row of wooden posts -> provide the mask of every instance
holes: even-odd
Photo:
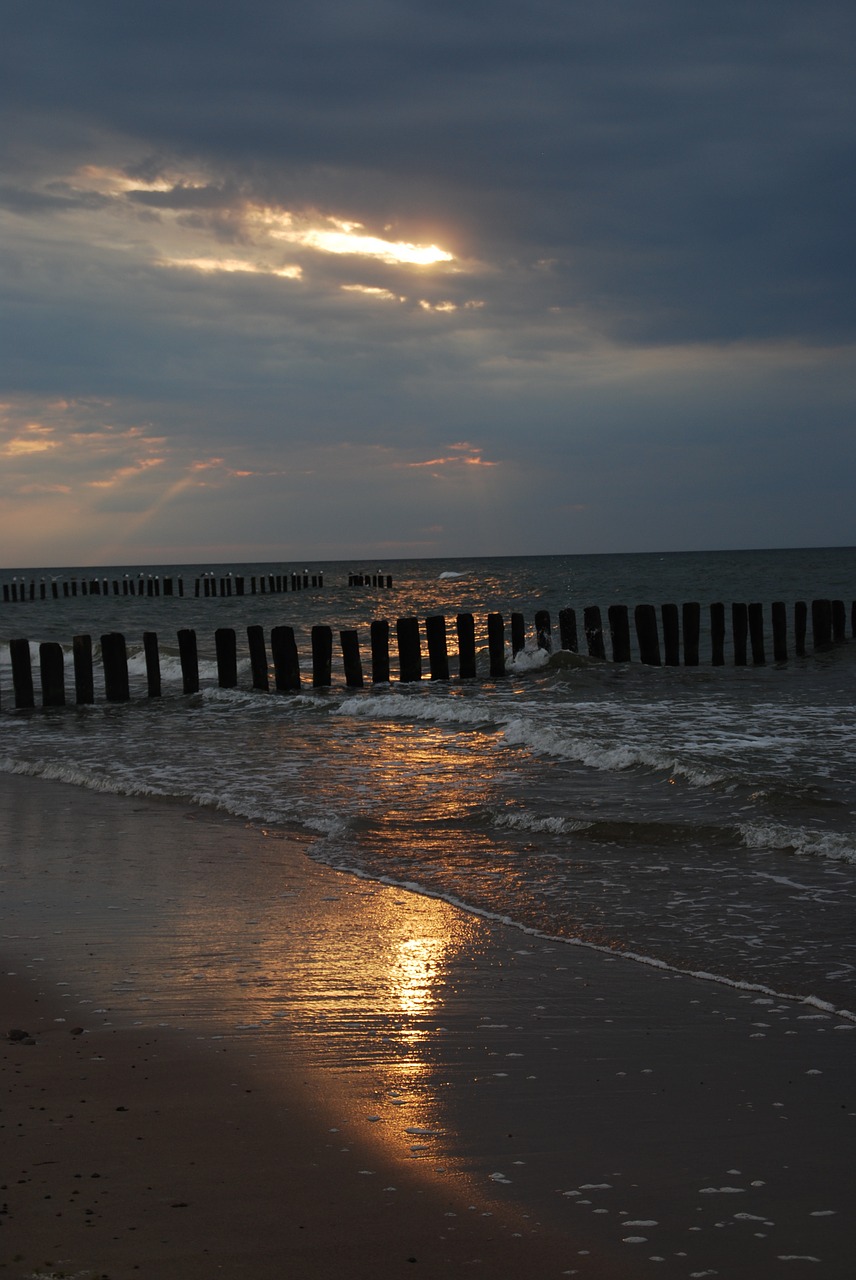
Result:
[[[2,583],[2,603],[21,603],[38,600],[74,598],[80,596],[185,597],[185,584],[181,574],[176,578],[141,573],[137,578],[125,574],[122,579],[87,578],[24,580]],[[194,594],[197,598],[276,594],[324,586],[324,573],[304,572],[285,572],[245,577],[240,575],[206,573],[195,579]],[[392,587],[391,576],[384,585]]]
[[[700,605],[662,605],[663,652],[661,656],[657,611],[654,605],[638,605],[633,613],[640,660],[649,665],[679,665],[682,635],[684,666],[699,664]],[[762,605],[733,604],[730,609],[734,665],[763,665],[766,661]],[[302,678],[294,627],[277,625],[269,633],[275,690],[282,692],[299,690]],[[130,699],[126,637],[115,632],[100,636],[105,696],[111,703]],[[842,601],[814,600],[810,610],[813,649],[821,650],[846,639],[846,610]],[[423,675],[420,623],[417,617],[404,617],[395,622],[400,682],[418,682]],[[64,654],[59,642],[43,642],[39,648],[42,706],[66,705]],[[16,710],[36,706],[29,640],[12,639],[10,649]],[[437,615],[424,619],[431,680],[450,680],[446,617]],[[81,634],[72,640],[76,704],[95,702],[92,638]],[[327,625],[311,628],[312,686],[325,688],[332,684],[333,630]],[[369,625],[373,685],[391,681],[390,622],[378,619]],[[238,685],[237,634],[231,627],[214,632],[219,687],[234,688]],[[459,679],[476,678],[476,639],[474,615],[464,612],[455,616]],[[200,691],[197,637],[193,629],[181,629],[177,636],[184,694]],[[263,627],[249,626],[247,634],[253,689],[270,690],[270,667]],[[486,620],[490,678],[506,675],[506,628],[502,614],[490,613]],[[631,661],[629,610],[616,604],[607,610],[613,662]],[[365,684],[358,632],[350,628],[339,632],[346,686],[361,687]],[[606,660],[604,629],[599,606],[584,609],[583,626],[589,657]],[[162,694],[158,634],[145,631],[143,639],[149,698]],[[725,605],[710,605],[710,628],[713,666],[725,663]],[[788,659],[787,612],[783,603],[772,605],[773,657],[777,663]],[[558,614],[561,649],[579,653],[576,611],[569,607]],[[809,608],[803,601],[794,606],[794,653],[805,656]],[[549,651],[554,647],[550,614],[543,610],[534,614],[537,647]],[[526,645],[526,624],[522,613],[512,613],[510,621],[512,655],[516,656]],[[851,606],[851,635],[856,637],[856,601]]]

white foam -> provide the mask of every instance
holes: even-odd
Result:
[[[856,863],[856,845],[852,836],[841,833],[789,827],[774,823],[750,823],[738,824],[737,829],[745,846],[751,849],[766,849],[791,850],[800,856],[821,858],[831,861]]]
[[[499,828],[536,832],[547,832],[555,834],[560,834],[589,829],[593,823],[555,816],[540,818],[524,812],[516,812],[499,813],[494,819],[494,825]]]

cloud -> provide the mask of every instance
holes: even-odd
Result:
[[[469,536],[482,549],[595,549],[632,544],[721,545],[723,538],[851,540],[841,479],[854,465],[854,322],[853,7],[842,0],[743,0],[702,7],[671,0],[593,6],[577,0],[492,1],[324,0],[308,9],[269,0],[207,4],[16,1],[0,57],[0,104],[15,126],[0,139],[0,274],[5,334],[0,395],[13,409],[0,434],[3,494],[24,502],[34,532],[50,495],[65,494],[62,547],[101,548],[104,504],[138,513],[161,521],[160,546],[221,545],[226,528],[241,545],[260,545],[252,523],[297,538],[300,512],[330,510],[329,545],[459,546]],[[304,477],[292,490],[295,529],[279,524],[286,476]],[[728,519],[728,491],[745,494],[745,514]],[[468,517],[476,487],[487,514],[476,529]],[[346,489],[350,486],[377,504],[370,512]],[[537,526],[528,504],[540,495]]]

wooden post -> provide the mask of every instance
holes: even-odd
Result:
[[[236,688],[238,683],[237,672],[237,655],[236,634],[233,628],[217,628],[215,632],[215,645],[218,674],[218,683],[220,688]]]
[[[487,618],[489,657],[489,670],[491,678],[497,678],[505,676],[506,672],[505,661],[505,638],[503,616],[499,613],[490,613]]]
[[[372,684],[386,684],[390,682],[390,668],[389,645],[390,626],[388,620],[373,620],[370,625],[370,635],[372,670]]]
[[[589,657],[605,660],[606,657],[601,612],[599,606],[587,606],[584,610],[584,625]]]
[[[277,626],[271,630],[270,642],[275,676],[275,687],[278,692],[300,690],[301,684],[298,653],[293,628],[289,626]]]
[[[355,629],[340,631],[340,642],[342,650],[346,686],[350,688],[359,688],[364,686],[364,680],[360,653],[358,633]]]
[[[449,681],[449,666],[445,615],[433,615],[426,618],[426,631],[429,659],[430,676],[431,680]]]
[[[263,626],[258,625],[252,625],[247,628],[247,634],[251,665],[253,689],[268,692],[269,688],[268,662],[265,643]]]
[[[245,581],[243,576],[237,576],[235,580],[235,588],[237,596],[243,597],[245,593]]]
[[[113,632],[101,636],[101,650],[106,700],[110,702],[121,702],[128,701],[130,696],[126,645],[124,635]]]
[[[812,620],[813,646],[815,650],[822,650],[830,647],[832,638],[831,601],[825,599],[813,600],[811,608]]]
[[[332,660],[332,647],[333,641],[331,628],[326,625],[314,625],[311,630],[311,638],[313,673],[313,687],[322,688],[331,686]]]
[[[61,645],[56,642],[42,642],[39,649],[42,707],[65,706],[64,659]]]
[[[456,615],[456,630],[458,642],[459,666],[459,676],[460,680],[476,678],[476,665],[475,627],[473,615],[469,612]]]
[[[679,612],[676,603],[666,603],[661,606],[661,617],[663,637],[664,664],[670,666],[680,665],[680,633]]]
[[[723,603],[719,602],[710,604],[711,652],[711,663],[715,666],[724,665],[725,660],[724,653],[724,646],[726,626],[725,621],[725,607]]]
[[[804,601],[797,601],[794,606],[794,641],[795,653],[799,658],[806,655],[807,606]]]
[[[15,702],[16,709],[26,709],[35,707],[29,640],[22,638],[12,638],[9,643]]]
[[[173,579],[170,577],[166,577],[163,582],[163,593],[165,597],[173,597],[174,593],[173,584]]]
[[[685,602],[682,606],[682,619],[684,639],[684,666],[699,666],[700,612],[700,604],[696,602]]]
[[[148,697],[161,697],[161,676],[157,633],[152,632],[143,632],[143,639],[146,668]]]
[[[773,602],[771,610],[773,638],[773,654],[776,664],[788,661],[787,638],[787,612],[784,602]]]
[[[766,660],[765,656],[763,607],[760,602],[749,603],[747,612],[753,665],[765,665]]]
[[[94,680],[92,642],[90,635],[78,635],[73,637],[73,653],[75,684],[75,696],[77,705],[91,705],[95,702],[94,689]]]
[[[635,626],[640,655],[640,659],[643,664],[657,666],[661,665],[661,660],[656,608],[651,604],[640,604],[635,607],[634,616]]]
[[[525,620],[523,614],[519,612],[512,612],[510,620],[511,632],[511,644],[513,658],[525,648]]]
[[[856,639],[856,600],[851,603],[851,637]]]
[[[398,618],[396,625],[396,629],[399,658],[399,678],[401,682],[415,682],[421,680],[421,652],[418,619],[414,617]]]
[[[183,682],[183,691],[186,696],[199,692],[199,677],[197,639],[195,630],[186,628],[178,631],[177,635]]]
[[[578,653],[578,641],[576,617],[575,610],[569,606],[559,611],[560,642],[562,650]]]
[[[610,605],[608,609],[608,622],[610,634],[612,651],[612,661],[620,663],[627,663],[631,661],[631,648],[628,610],[626,605]]]
[[[831,603],[831,613],[832,635],[833,642],[837,643],[842,642],[846,639],[846,618],[844,602],[841,600],[833,600]]]
[[[732,619],[732,628],[734,652],[734,666],[746,666],[747,660],[748,609],[746,605],[741,603],[732,603],[731,609]]]
[[[546,610],[538,610],[535,615],[535,624],[537,643],[538,648],[542,649],[548,652],[552,652],[552,631],[550,613]]]

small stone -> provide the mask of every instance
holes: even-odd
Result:
[[[25,1030],[18,1028],[13,1028],[8,1031],[8,1040],[14,1042],[20,1042],[29,1039],[29,1033]]]
[[[71,1029],[70,1030],[69,1034],[73,1036],[78,1036],[84,1034],[84,1027],[78,1026]]]

